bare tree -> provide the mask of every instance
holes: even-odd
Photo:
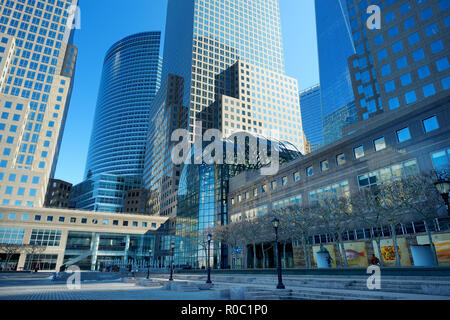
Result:
[[[305,265],[306,268],[311,268],[312,265],[311,260],[311,245],[309,241],[310,236],[313,235],[313,231],[317,228],[318,220],[314,213],[316,211],[315,207],[296,205],[287,208],[288,212],[290,213],[292,230],[289,230],[300,242],[303,248],[304,253]]]
[[[439,264],[436,249],[433,242],[431,231],[429,225],[433,220],[439,216],[438,211],[441,208],[445,205],[442,198],[434,186],[434,180],[432,175],[414,175],[416,176],[411,176],[406,179],[400,179],[399,182],[402,186],[402,191],[403,189],[406,195],[400,198],[404,203],[405,208],[407,208],[414,214],[423,219],[425,228],[433,255],[434,262],[437,267]]]
[[[391,231],[396,259],[395,266],[400,266],[401,264],[399,251],[397,237],[396,226],[405,220],[405,213],[408,209],[405,204],[410,200],[407,199],[408,195],[406,185],[401,179],[397,179],[388,183],[384,183],[378,186],[378,202],[379,200],[378,208],[379,208],[384,220],[389,224]]]
[[[0,252],[2,252],[6,254],[5,263],[4,262],[5,270],[8,266],[9,262],[13,255],[17,254],[21,254],[24,250],[25,246],[21,244],[0,244]]]
[[[380,257],[380,262],[381,266],[384,266],[384,261],[381,249],[381,241],[382,235],[381,228],[384,221],[384,211],[380,204],[378,190],[377,188],[365,188],[356,193],[352,194],[351,202],[354,218],[358,221],[365,227],[371,229],[371,238],[376,241],[377,245],[378,256]]]
[[[348,263],[345,249],[342,235],[345,230],[347,230],[350,220],[351,211],[350,200],[346,197],[341,197],[339,198],[331,198],[320,200],[320,206],[314,207],[314,213],[318,218],[323,229],[334,238],[335,242],[337,242],[339,248],[338,252],[342,266],[348,267]]]

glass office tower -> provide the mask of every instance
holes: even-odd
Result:
[[[73,16],[70,9],[77,6],[79,0],[58,0],[26,1],[0,0],[0,204],[7,206],[18,206],[43,207],[49,178],[53,178],[56,166],[72,91],[77,53],[77,48],[72,45],[77,16]]]
[[[342,130],[345,126],[354,123],[350,120],[358,118],[354,116],[350,116],[347,123],[347,117],[337,117],[331,114],[337,114],[354,113],[355,109],[351,107],[355,99],[354,97],[350,73],[347,59],[355,53],[352,36],[350,30],[346,0],[316,0],[315,2],[317,35],[322,106],[322,119],[328,118],[339,119],[341,121],[328,121],[323,123],[323,129],[324,143],[329,144],[339,139],[342,135]]]
[[[185,1],[169,0],[168,5],[162,78],[162,86],[152,106],[152,114],[159,116],[150,123],[160,123],[160,119],[165,115],[169,121],[163,121],[163,125],[150,127],[146,153],[144,179],[145,186],[154,196],[153,201],[155,214],[175,215],[177,187],[181,169],[172,165],[170,157],[172,145],[170,138],[173,131],[162,129],[172,126],[172,117],[178,118],[183,113],[187,120],[182,127],[190,132],[190,141],[194,143],[196,134],[202,133],[195,122],[200,122],[203,130],[214,128],[221,130],[225,138],[236,132],[246,132],[267,137],[270,130],[279,130],[281,140],[289,142],[303,153],[306,142],[302,129],[298,95],[298,85],[296,80],[285,76],[279,5],[278,0],[259,0],[209,1],[189,0]],[[171,80],[175,76],[182,80],[175,83]]]
[[[93,175],[102,173],[115,174],[121,176],[131,176],[142,177],[144,164],[144,154],[150,115],[150,105],[160,86],[161,69],[160,58],[160,32],[146,32],[129,36],[119,41],[108,50],[104,62],[93,128],[85,172],[86,178],[89,172]]]
[[[160,86],[162,60],[160,56],[160,32],[144,32],[129,36],[117,42],[107,51],[104,63],[98,99],[90,145],[86,164],[85,181],[73,187],[71,204],[78,209],[111,212],[123,212],[123,197],[126,191],[141,188],[147,135],[151,110],[150,105]]]
[[[303,129],[308,141],[311,143],[311,151],[314,151],[320,148],[323,144],[323,128],[322,109],[322,105],[320,85],[317,85],[310,88],[300,92],[300,106],[301,110],[302,120]]]

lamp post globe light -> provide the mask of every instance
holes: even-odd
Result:
[[[207,278],[206,282],[207,284],[211,284],[212,283],[210,275],[211,274],[210,259],[210,245],[212,237],[211,233],[210,235],[209,233],[207,236],[208,249],[207,247]]]
[[[275,257],[277,265],[278,281],[277,289],[285,289],[285,287],[283,283],[282,284],[282,279],[281,260],[281,256],[279,255],[278,248],[278,235],[279,219],[275,218],[274,218],[272,222],[273,228],[274,226],[276,240],[275,241],[275,248],[274,253],[275,251]]]
[[[175,244],[173,241],[171,244],[171,255],[170,272],[170,276],[169,281],[173,281],[173,272],[174,254]]]
[[[450,218],[449,194],[450,188],[450,181],[446,180],[440,179],[435,183],[436,188],[440,194],[444,201],[447,208],[447,212]]]
[[[148,280],[150,276],[150,273],[151,259],[152,249],[149,249],[148,265],[148,269],[147,278]]]

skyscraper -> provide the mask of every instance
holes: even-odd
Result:
[[[0,0],[0,173],[0,201],[2,205],[39,207],[43,206],[49,179],[53,177],[55,170],[73,85],[77,50],[72,44],[77,16],[71,15],[71,9],[77,6],[79,0],[64,0],[28,1]]]
[[[317,85],[310,88],[300,92],[300,104],[302,119],[302,124],[304,132],[308,141],[311,145],[311,151],[314,151],[320,148],[323,144],[323,129],[322,106],[321,94],[320,85]]]
[[[161,32],[145,32],[129,36],[115,43],[107,52],[105,57],[96,110],[85,172],[86,181],[74,187],[72,201],[78,209],[111,211],[116,212],[121,212],[124,192],[130,189],[140,188],[142,181],[145,151],[150,115],[150,105],[160,86],[161,69],[160,44]]]
[[[153,104],[153,114],[169,114],[162,109],[176,112],[171,115],[178,119],[181,113],[186,114],[187,121],[184,128],[188,130],[192,143],[196,135],[201,134],[196,122],[200,122],[203,130],[211,128],[220,129],[225,138],[237,132],[245,132],[268,137],[270,130],[278,130],[281,140],[289,142],[294,148],[304,151],[305,139],[301,126],[297,81],[285,75],[278,0],[270,0],[198,1],[194,0],[184,1],[169,0],[168,5],[162,78],[162,87]],[[181,168],[172,165],[170,157],[172,145],[170,139],[172,131],[163,130],[162,127],[152,127],[150,131],[146,158],[145,185],[156,200],[155,213],[175,214],[177,183]],[[180,96],[170,104],[171,89],[170,83]],[[165,147],[157,155],[153,150],[161,145]],[[178,86],[172,83],[173,76],[178,77]],[[169,208],[160,209],[163,203],[170,204]]]
[[[352,105],[355,101],[347,59],[355,53],[349,22],[346,1],[344,0],[315,0],[317,34],[320,77],[321,97],[322,101],[323,137],[325,144],[329,144],[339,139],[342,135],[342,129],[347,125],[351,124],[356,117],[355,109]],[[348,114],[352,115],[353,112],[355,116],[345,117],[338,116],[336,115]],[[327,119],[333,119],[333,121],[324,121]]]
[[[414,103],[422,101],[433,102],[447,95],[450,87],[450,70],[449,66],[450,34],[449,30],[450,20],[450,2],[446,0],[414,1],[403,0],[399,1],[390,0],[362,2],[352,0],[347,2],[350,22],[356,50],[356,54],[351,57],[350,62],[352,79],[359,119],[367,119],[378,114],[409,106]],[[381,13],[381,29],[368,30],[366,23],[369,16],[366,12],[370,3],[380,5]]]

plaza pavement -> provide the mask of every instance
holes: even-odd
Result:
[[[168,275],[163,273],[151,273],[151,281],[145,280],[146,273],[136,274],[136,278],[132,278],[129,273],[115,273],[81,272],[81,289],[69,290],[66,285],[66,280],[69,274],[63,274],[60,281],[52,281],[50,273],[39,273],[35,274],[23,273],[0,274],[0,300],[202,300],[360,300],[450,300],[450,277],[417,277],[389,276],[383,277],[381,290],[368,290],[366,283],[367,277],[359,276],[314,276],[286,275],[283,280],[287,290],[279,290],[275,289],[277,279],[272,275],[253,275],[249,274],[219,275],[213,275],[212,279],[214,284],[212,288],[205,288],[206,275],[197,274],[175,274],[173,283],[168,281]]]
[[[0,300],[210,300],[215,299],[210,291],[188,292],[177,292],[165,290],[161,287],[153,287],[151,288],[138,286],[134,283],[123,283],[119,280],[94,281],[82,282],[80,290],[69,290],[65,283],[57,282],[47,278],[52,275],[46,274],[33,275],[21,274],[5,274],[0,276]]]

